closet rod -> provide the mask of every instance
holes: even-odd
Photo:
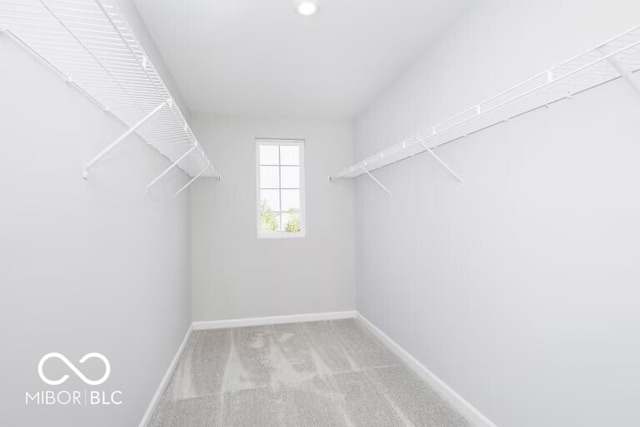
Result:
[[[426,132],[419,133],[409,138],[343,170],[330,178],[355,178],[364,174],[362,167],[366,164],[368,172],[390,165],[424,152],[427,147],[432,155],[434,149],[536,110],[550,105],[623,77],[640,93],[640,83],[634,74],[640,69],[640,28],[634,28],[582,54],[576,56],[562,64],[512,87],[489,99],[476,105],[433,126]],[[458,180],[462,179],[447,166],[443,164]]]

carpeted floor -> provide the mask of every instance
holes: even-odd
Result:
[[[404,365],[355,320],[302,323],[193,332],[178,366],[151,419],[148,427],[187,427],[221,426],[230,427],[312,426],[323,427],[354,426],[362,427],[393,426],[468,427],[469,423],[440,398],[431,388]]]

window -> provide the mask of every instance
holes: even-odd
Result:
[[[259,238],[274,238],[303,237],[305,232],[304,203],[304,141],[294,140],[269,140],[259,139],[257,143],[257,225]]]

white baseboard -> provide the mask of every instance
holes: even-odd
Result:
[[[158,403],[161,396],[169,382],[170,378],[174,371],[185,348],[194,325],[190,325],[184,338],[178,350],[170,364],[156,391],[138,427],[146,427]]]
[[[198,321],[192,323],[192,330],[217,329],[265,325],[274,324],[295,323],[317,321],[357,318],[357,311],[345,311],[343,312],[333,312],[277,316],[254,318],[249,318],[211,321]]]
[[[472,405],[463,398],[448,385],[429,370],[398,344],[358,312],[357,319],[395,354],[436,391],[475,427],[498,427]]]

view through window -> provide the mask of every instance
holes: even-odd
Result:
[[[259,237],[303,237],[304,231],[304,142],[297,140],[257,140],[257,151],[258,233]]]

